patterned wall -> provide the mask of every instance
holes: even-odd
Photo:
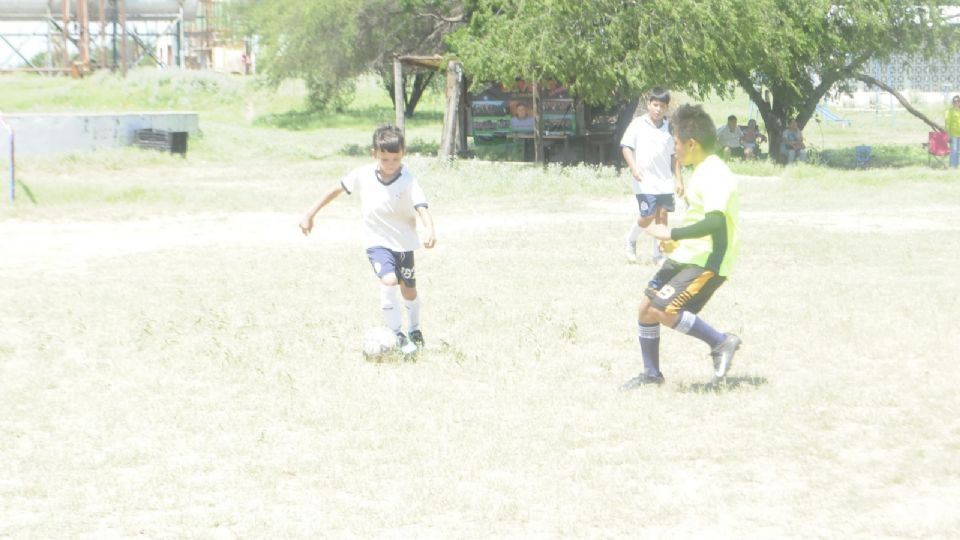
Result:
[[[899,91],[936,92],[955,92],[960,90],[960,52],[951,58],[946,58],[938,60],[926,60],[919,56],[905,56],[895,57],[889,62],[881,63],[877,61],[871,61],[865,65],[864,72],[892,86]],[[859,87],[862,91],[867,89],[866,84],[860,83]]]

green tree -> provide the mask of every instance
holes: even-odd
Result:
[[[937,1],[863,0],[854,3],[825,0],[652,0],[598,0],[586,3],[569,0],[477,0],[470,24],[456,33],[451,41],[469,73],[478,78],[505,79],[512,72],[535,78],[553,78],[569,82],[571,89],[588,103],[609,103],[618,97],[635,97],[655,85],[681,90],[701,98],[712,91],[726,97],[739,85],[755,103],[769,133],[772,153],[779,154],[781,134],[789,119],[795,117],[802,128],[813,115],[817,104],[827,93],[847,91],[869,60],[888,60],[893,54],[918,54],[928,57],[956,50],[956,29],[944,20]]]
[[[286,79],[297,78],[304,80],[308,89],[308,101],[313,108],[338,110],[344,107],[351,96],[356,76],[373,71],[380,74],[390,98],[394,99],[392,70],[394,55],[417,54],[434,54],[442,50],[444,36],[463,22],[463,5],[459,2],[441,2],[437,0],[251,0],[240,9],[248,24],[248,32],[260,35],[263,46],[260,63],[269,83],[276,84]],[[404,98],[407,115],[412,115],[423,92],[432,80],[434,72],[420,71],[405,79]]]

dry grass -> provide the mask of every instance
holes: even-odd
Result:
[[[608,171],[540,172],[532,168],[468,163],[447,167],[414,160],[432,201],[441,243],[417,254],[428,348],[416,362],[363,362],[358,341],[362,330],[378,323],[377,290],[359,243],[354,204],[340,200],[319,216],[316,234],[304,240],[296,229],[299,214],[330,180],[360,160],[334,159],[321,162],[218,164],[163,162],[134,169],[94,169],[64,177],[45,167],[26,168],[31,184],[46,204],[3,211],[0,231],[0,538],[610,537],[845,538],[945,538],[960,528],[960,413],[955,262],[960,244],[960,186],[948,179],[868,181],[834,182],[808,172],[793,180],[744,179],[741,186],[744,236],[741,266],[702,314],[719,328],[740,332],[746,341],[725,389],[708,390],[709,360],[702,343],[664,330],[665,387],[623,395],[616,388],[640,368],[634,310],[650,268],[621,261],[620,240],[633,211],[623,183]],[[69,183],[78,200],[49,199]],[[507,175],[525,187],[516,195],[501,184]]]

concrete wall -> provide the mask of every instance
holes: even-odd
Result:
[[[4,114],[3,118],[15,133],[17,156],[75,153],[129,145],[133,143],[135,130],[150,128],[168,131],[187,131],[192,138],[199,133],[198,113],[186,112],[144,112],[140,113],[102,113],[28,114]]]

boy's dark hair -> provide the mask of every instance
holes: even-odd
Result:
[[[670,101],[670,95],[669,91],[661,87],[654,87],[649,93],[647,101],[659,101],[665,104],[669,105]]]
[[[397,126],[389,125],[382,125],[377,128],[373,135],[373,149],[376,151],[383,151],[393,153],[398,153],[404,150],[405,146],[403,132]]]
[[[693,105],[685,104],[678,108],[673,115],[671,122],[673,130],[678,139],[682,142],[692,139],[697,141],[706,153],[712,153],[716,144],[716,129],[711,118],[700,105]]]
[[[732,120],[736,121],[737,119],[736,115],[729,115],[727,119],[728,121]]]

